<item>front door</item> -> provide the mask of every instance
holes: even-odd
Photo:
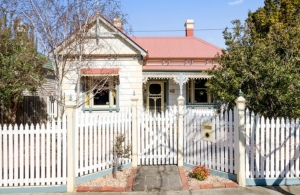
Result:
[[[161,112],[164,111],[164,82],[162,81],[148,81],[147,84],[147,109],[150,110]]]

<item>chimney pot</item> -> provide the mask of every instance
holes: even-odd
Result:
[[[186,29],[186,37],[193,37],[194,35],[194,21],[192,20],[188,20],[184,23],[186,24],[184,25]]]
[[[114,18],[113,22],[114,26],[120,30],[120,31],[124,30],[121,28],[123,27],[123,23],[121,19],[119,18]]]

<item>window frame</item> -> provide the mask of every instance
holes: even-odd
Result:
[[[203,88],[195,88],[195,83],[196,79],[189,79],[189,81],[187,83],[187,90],[188,104],[200,105],[213,104],[213,96],[207,91],[207,87],[206,86]],[[195,102],[195,90],[204,90],[202,89],[206,90],[207,98],[207,102]],[[207,79],[200,79],[202,80],[206,80],[207,83]]]
[[[83,100],[86,102],[82,105],[82,109],[85,111],[118,111],[120,110],[119,105],[119,86],[118,82],[116,82],[117,79],[113,76],[104,76],[98,75],[100,76],[87,76],[85,77],[89,77],[88,82],[90,82],[89,85],[87,83],[85,79],[83,83],[83,88],[82,92],[83,96]],[[109,96],[108,94],[109,98],[108,104],[104,105],[94,105],[94,90],[88,89],[89,86],[94,86],[95,79],[97,78],[101,78],[105,79],[107,78],[106,84],[108,81],[108,87],[101,88],[101,89],[108,90]],[[115,93],[115,98],[114,95],[114,91]]]

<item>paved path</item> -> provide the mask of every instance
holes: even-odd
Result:
[[[142,166],[138,167],[136,174],[135,180],[133,184],[133,191],[166,191],[177,191],[182,189],[181,181],[179,175],[178,171],[178,167],[175,165],[168,165],[166,166]]]

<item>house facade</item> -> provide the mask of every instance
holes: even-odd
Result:
[[[83,111],[95,112],[102,111],[108,111],[112,112],[120,110],[131,105],[131,98],[134,94],[138,99],[138,105],[147,109],[161,111],[172,105],[177,104],[177,99],[181,94],[186,100],[186,105],[208,107],[214,103],[213,96],[207,92],[205,84],[209,76],[206,72],[217,65],[216,54],[221,53],[221,49],[194,36],[194,22],[188,19],[185,24],[186,35],[181,37],[129,37],[122,30],[122,22],[115,18],[114,25],[101,16],[99,15],[92,18],[89,22],[89,26],[85,32],[85,43],[81,45],[80,56],[67,48],[77,48],[76,33],[68,37],[68,47],[57,46],[56,51],[62,55],[67,49],[69,54],[68,66],[70,70],[63,79],[62,89],[67,101],[76,101]]]

